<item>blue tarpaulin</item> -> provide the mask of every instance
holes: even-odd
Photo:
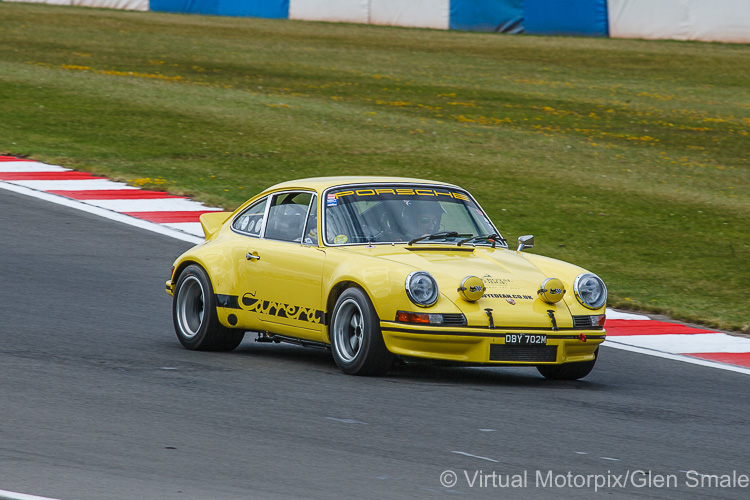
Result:
[[[558,34],[571,35],[608,36],[608,13],[607,0],[524,0],[524,32],[531,34],[558,35]]]
[[[154,11],[217,15],[272,18],[288,18],[289,6],[289,0],[150,0],[150,10]]]
[[[218,9],[219,0],[150,0],[150,11],[177,12],[197,14],[215,14]]]
[[[218,14],[230,16],[241,16],[271,18],[288,18],[289,6],[289,0],[219,0],[220,5]]]
[[[507,33],[519,33],[523,31],[524,0],[450,0],[450,29],[477,31],[487,31]]]

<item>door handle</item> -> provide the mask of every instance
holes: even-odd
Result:
[[[251,252],[248,252],[246,255],[246,259],[251,261],[254,260],[260,260],[260,256]]]

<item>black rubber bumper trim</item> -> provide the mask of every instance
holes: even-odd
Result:
[[[502,338],[507,334],[511,334],[520,329],[507,328],[502,331],[473,332],[463,331],[438,331],[426,330],[426,331],[392,327],[388,326],[383,326],[380,328],[384,331],[430,335],[470,336],[477,337]],[[549,332],[545,330],[527,328],[526,331],[531,330],[548,336],[549,338],[559,340],[576,340],[580,339],[580,335],[560,335]],[[594,340],[605,339],[607,335],[601,334],[585,334],[587,340]]]

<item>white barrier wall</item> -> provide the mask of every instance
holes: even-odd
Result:
[[[370,21],[369,16],[370,12],[370,0],[289,0],[289,19],[320,21],[361,23],[368,24]]]
[[[70,5],[74,6],[95,7],[128,10],[149,11],[150,0],[71,0]]]
[[[608,0],[610,38],[638,38],[713,41],[735,43],[750,43],[750,0]]]
[[[450,0],[289,0],[289,18],[301,20],[360,23],[386,25],[444,29],[449,29],[450,13]]]
[[[71,5],[71,0],[3,0],[10,2],[33,3],[42,3],[54,5]]]
[[[92,7],[117,9],[128,10],[149,11],[150,0],[5,0],[3,1],[33,3],[41,3],[57,5]]]
[[[450,0],[371,0],[370,7],[370,24],[441,29],[449,29],[450,23]]]

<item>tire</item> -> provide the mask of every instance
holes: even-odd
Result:
[[[333,311],[330,327],[330,337],[332,354],[336,363],[345,374],[371,376],[384,375],[389,370],[393,363],[394,357],[386,348],[379,325],[379,319],[368,296],[360,288],[349,288],[340,295]]]
[[[232,351],[241,343],[244,337],[244,331],[236,330],[225,327],[219,322],[216,311],[217,301],[209,278],[205,270],[197,265],[190,265],[181,274],[175,287],[172,310],[175,332],[181,344],[189,350],[214,351]]]
[[[594,360],[588,361],[562,364],[560,365],[538,365],[537,369],[545,378],[555,380],[577,380],[586,377],[593,369],[597,361],[599,348],[594,352]]]

